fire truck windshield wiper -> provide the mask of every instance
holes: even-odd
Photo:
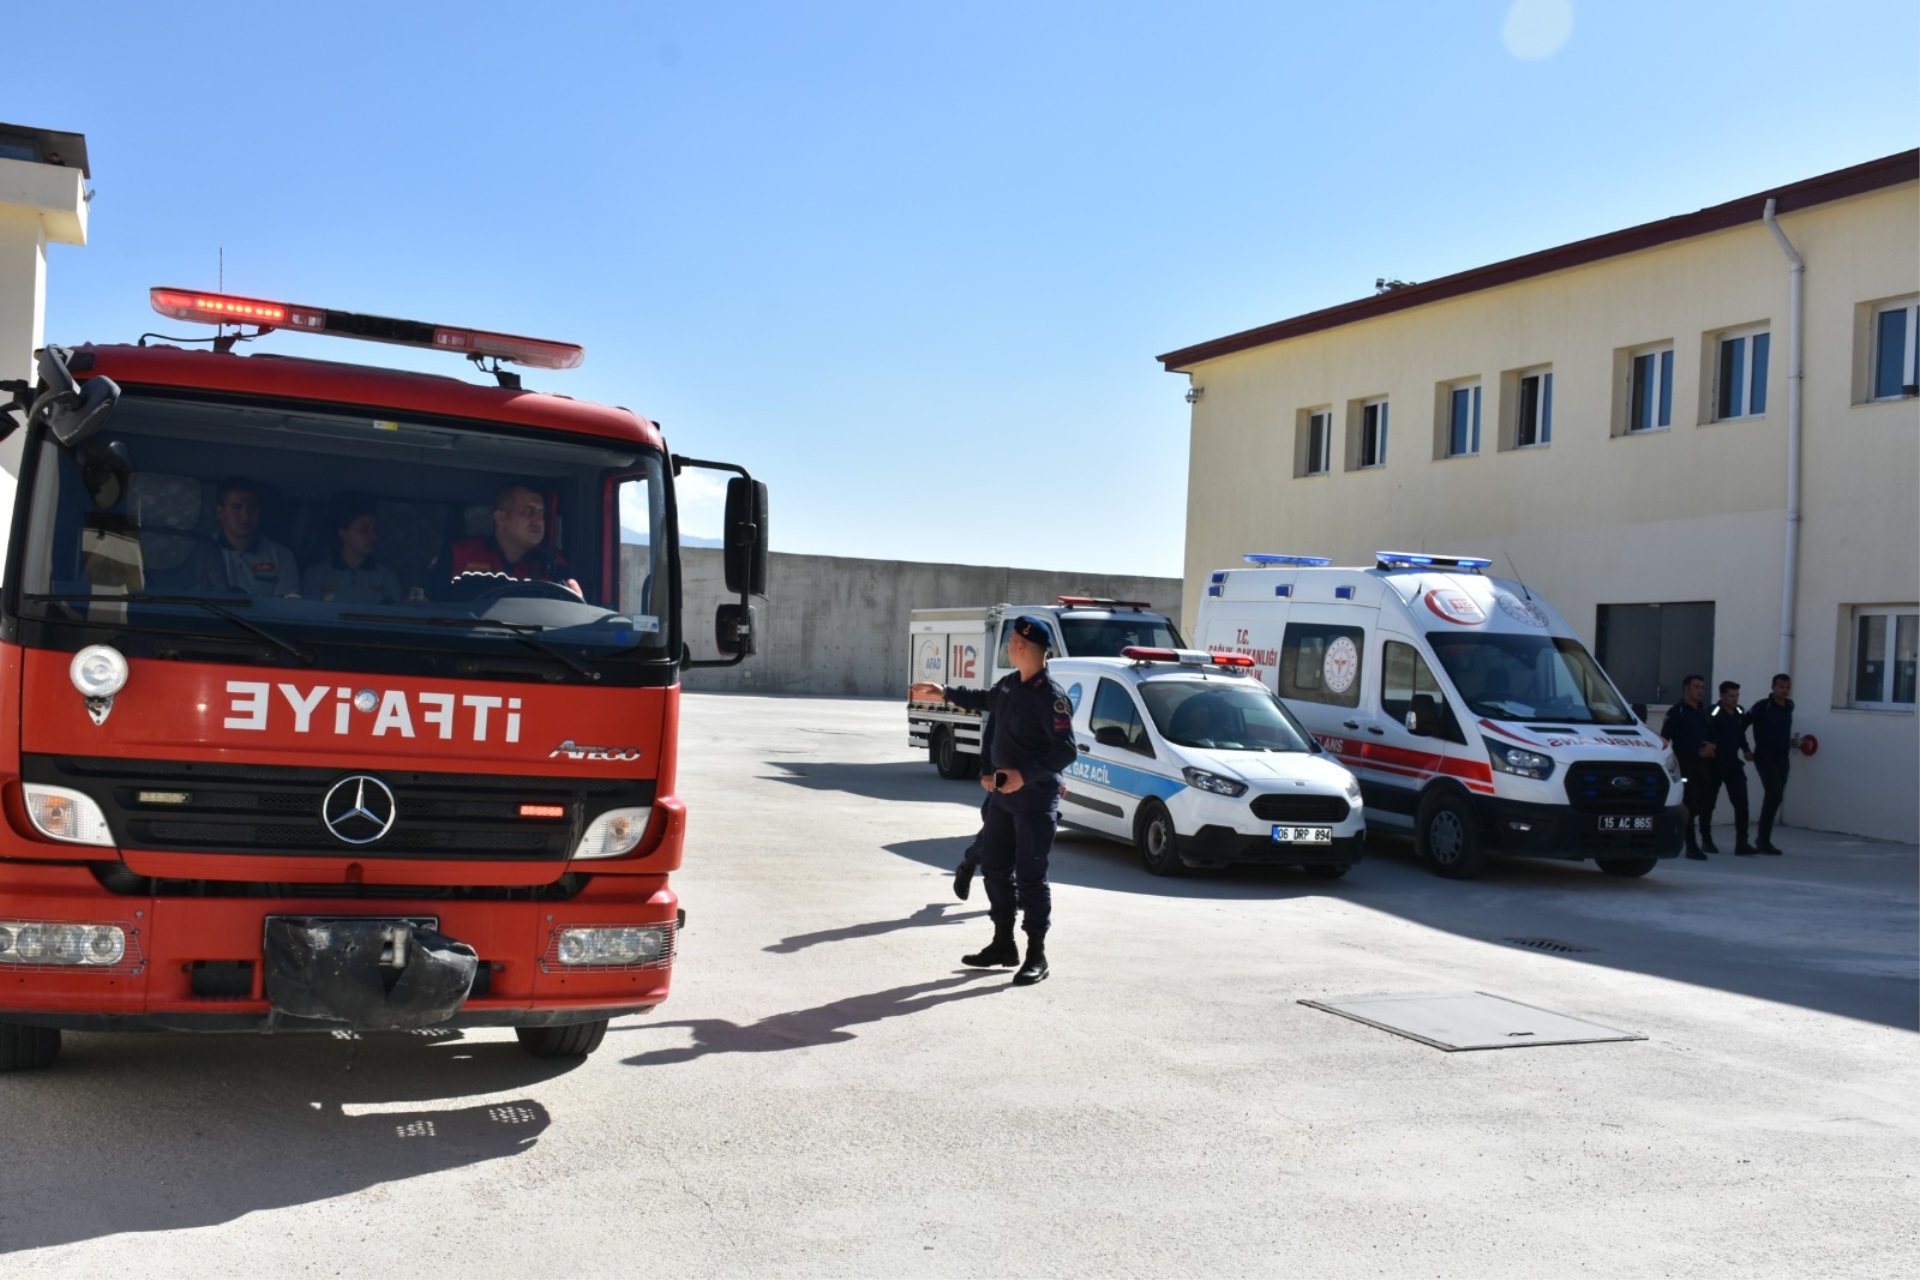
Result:
[[[39,603],[64,603],[81,602],[127,604],[191,605],[202,608],[286,652],[304,665],[312,665],[316,660],[315,655],[272,633],[233,612],[229,606],[251,607],[252,601],[245,597],[235,597],[219,602],[198,596],[133,593],[124,595],[100,595],[88,593],[62,593],[48,594],[31,593],[23,595],[24,600]]]
[[[402,616],[343,614],[342,621],[365,621],[392,624],[397,623],[474,630],[488,630],[501,633],[530,649],[560,663],[589,681],[601,681],[601,673],[578,662],[560,650],[537,638],[537,634],[542,628],[534,624],[520,624],[491,619],[468,617],[436,617],[418,618]]]

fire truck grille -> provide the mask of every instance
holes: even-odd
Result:
[[[1577,762],[1568,768],[1564,785],[1572,808],[1585,813],[1656,814],[1663,809],[1670,782],[1662,765],[1642,762]]]
[[[1337,796],[1313,795],[1286,795],[1269,793],[1256,796],[1249,804],[1255,816],[1265,821],[1300,823],[1337,823],[1346,819],[1351,808],[1344,798]]]
[[[372,838],[377,822],[335,823],[343,834],[330,830],[322,809],[329,792],[349,770],[29,755],[22,758],[24,779],[85,792],[99,804],[120,846],[160,851],[341,857],[565,861],[576,846],[586,822],[611,808],[650,808],[656,791],[652,779],[584,779],[366,770],[393,793],[393,821],[385,833]],[[564,816],[523,817],[528,808]],[[376,794],[376,817],[386,817]]]

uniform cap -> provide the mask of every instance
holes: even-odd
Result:
[[[1031,615],[1021,615],[1012,623],[1011,630],[1025,639],[1039,646],[1044,651],[1051,648],[1051,634],[1045,623]]]

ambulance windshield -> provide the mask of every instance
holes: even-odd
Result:
[[[1473,714],[1497,719],[1547,721],[1558,724],[1628,725],[1637,723],[1593,658],[1577,640],[1565,637],[1488,633],[1463,636],[1458,633],[1429,632],[1428,639],[1448,676]]]
[[[100,642],[109,628],[146,655],[421,674],[524,675],[560,681],[654,682],[637,668],[673,661],[666,484],[661,456],[639,442],[558,437],[511,426],[170,398],[129,392],[103,432],[71,451],[43,439],[31,463],[32,496],[19,567],[18,612],[52,648]]]

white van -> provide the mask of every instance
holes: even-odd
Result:
[[[1067,693],[1079,757],[1062,775],[1061,822],[1135,845],[1147,872],[1162,876],[1180,875],[1187,867],[1251,863],[1296,865],[1321,878],[1337,878],[1362,857],[1366,829],[1359,785],[1270,691],[1251,677],[1246,659],[1191,650],[1129,646],[1119,658],[1065,658],[1048,663],[1048,671]]]
[[[1442,876],[1468,879],[1482,870],[1489,851],[1595,861],[1607,874],[1638,877],[1681,850],[1684,819],[1680,768],[1658,734],[1643,724],[1561,616],[1519,582],[1485,576],[1489,560],[1381,551],[1372,567],[1339,568],[1316,556],[1247,556],[1254,567],[1213,572],[1199,607],[1196,643],[1209,652],[1242,654],[1325,747],[1358,775],[1371,829],[1412,833],[1421,856]]]

